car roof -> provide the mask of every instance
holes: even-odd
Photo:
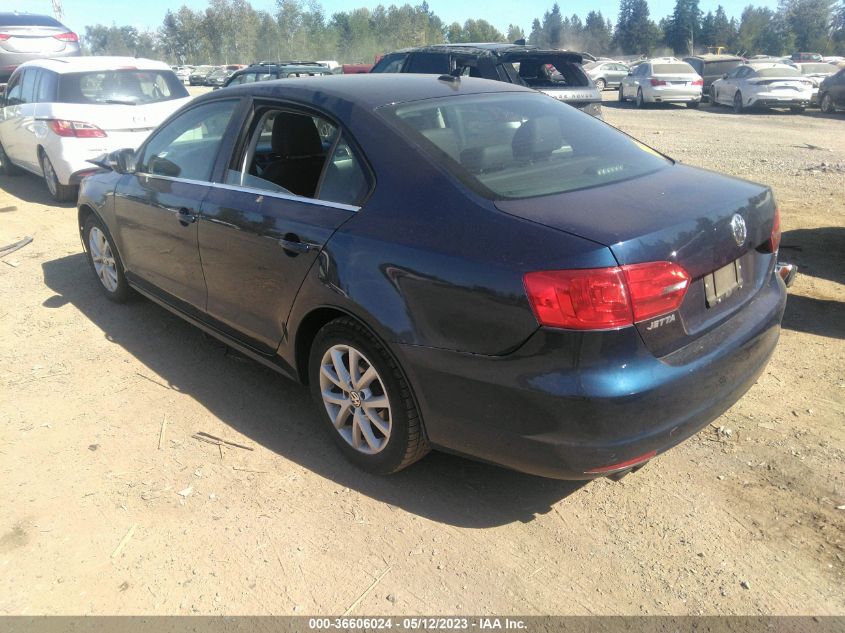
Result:
[[[454,52],[501,55],[507,53],[520,52],[546,54],[569,55],[583,60],[582,54],[574,51],[540,48],[536,46],[506,43],[454,43],[452,44],[435,44],[419,47],[414,47],[402,49],[393,52],[399,53],[422,52]]]
[[[48,69],[60,74],[104,70],[117,70],[129,68],[147,70],[167,70],[172,72],[170,66],[163,62],[143,58],[108,56],[81,56],[77,57],[48,58],[29,61],[22,64],[18,68],[38,67]]]
[[[265,81],[239,85],[197,97],[193,102],[243,95],[270,98],[276,97],[289,98],[301,103],[325,103],[333,99],[352,102],[364,109],[371,110],[382,106],[462,94],[474,94],[512,92],[522,92],[537,94],[534,90],[511,83],[466,77],[443,80],[433,74],[407,74],[378,73],[368,74],[334,75]]]
[[[701,60],[705,62],[732,61],[744,61],[743,57],[727,54],[701,54],[685,57],[684,60],[693,59]]]
[[[744,65],[751,67],[754,70],[762,69],[767,68],[771,68],[790,69],[795,70],[795,67],[792,65],[783,63],[775,62],[751,62]]]

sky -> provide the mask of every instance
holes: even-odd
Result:
[[[97,24],[131,25],[139,29],[155,29],[160,26],[168,8],[175,11],[183,3],[195,10],[204,9],[208,4],[207,0],[115,0],[106,2],[94,0],[63,0],[64,24],[76,32],[84,33],[85,26]],[[542,15],[551,8],[554,0],[487,0],[483,3],[459,2],[452,0],[428,0],[429,7],[447,24],[457,21],[462,23],[469,18],[484,18],[505,34],[510,23],[521,26],[528,35],[534,17],[542,19]],[[589,11],[598,10],[615,22],[620,0],[573,0],[559,2],[563,15],[570,16],[575,12],[583,20]],[[776,9],[778,0],[699,0],[702,12],[714,11],[720,2],[729,16],[739,17],[743,8],[748,4]],[[23,11],[52,15],[52,0],[2,0],[2,11]],[[379,0],[320,0],[327,15],[364,6],[371,8],[379,4]],[[649,0],[651,17],[656,21],[672,12],[676,0]],[[254,9],[275,12],[275,2],[271,0],[250,0]],[[405,4],[404,0],[384,0],[380,4]],[[410,0],[410,4],[417,5],[423,0]]]

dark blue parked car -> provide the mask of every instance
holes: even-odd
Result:
[[[273,81],[244,85],[200,97],[172,116],[137,151],[114,152],[102,163],[110,168],[84,180],[79,199],[79,225],[83,244],[106,297],[121,302],[135,289],[249,356],[310,386],[331,435],[348,458],[367,470],[387,474],[409,465],[432,448],[441,448],[539,475],[573,479],[625,473],[690,436],[733,404],[754,383],[776,346],[786,290],[774,271],[780,234],[777,207],[767,187],[680,165],[588,115],[537,92],[511,84],[451,76],[369,75]]]

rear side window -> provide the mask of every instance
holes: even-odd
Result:
[[[51,27],[66,29],[61,23],[51,17],[47,16],[27,14],[0,14],[0,27],[7,26],[28,26]]]
[[[37,78],[40,73],[39,69],[30,68],[24,71],[21,86],[21,92],[20,103],[32,103],[35,97],[35,87]]]
[[[54,102],[56,97],[57,75],[52,71],[41,69],[39,80],[36,86],[36,91],[34,101],[38,103],[45,103]]]
[[[692,68],[699,74],[701,74],[703,70],[704,64],[701,60],[689,59],[687,61]],[[709,66],[715,73],[716,66],[715,64]]]
[[[448,54],[432,53],[415,53],[410,56],[408,64],[404,72],[411,73],[436,74],[448,74],[451,70]]]
[[[225,133],[235,108],[240,103],[236,99],[202,104],[183,113],[155,132],[144,148],[143,154],[138,161],[137,172],[170,177],[201,181],[209,181]]]
[[[519,62],[518,75],[524,84],[534,89],[550,89],[568,87],[581,87],[589,85],[589,79],[578,64],[570,62],[557,61],[546,59],[526,59]]]
[[[558,101],[536,93],[512,93],[456,96],[380,108],[378,112],[397,127],[412,144],[423,148],[434,162],[443,166],[468,186],[488,198],[523,198],[554,194],[626,180],[664,168],[671,163],[657,153],[599,121]]]
[[[160,102],[186,97],[189,93],[171,70],[154,70],[123,69],[66,74],[60,75],[58,101],[66,103],[117,104],[137,105]]]
[[[687,63],[674,63],[670,64],[653,64],[653,74],[689,74],[696,73],[695,69]]]

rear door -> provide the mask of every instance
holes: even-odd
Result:
[[[124,264],[131,281],[186,312],[201,313],[205,310],[207,294],[200,261],[197,237],[197,220],[202,202],[209,192],[211,176],[230,134],[228,130],[233,124],[240,100],[228,99],[206,102],[186,110],[159,129],[140,150],[135,172],[124,176],[115,188],[115,210],[118,242]]]
[[[286,319],[303,279],[320,254],[323,246],[338,227],[353,216],[369,188],[370,178],[363,162],[340,128],[328,118],[313,112],[267,102],[255,104],[253,121],[244,131],[241,150],[235,154],[221,182],[213,184],[203,204],[199,229],[199,245],[208,292],[208,315],[243,343],[263,353],[274,353],[284,335]]]
[[[14,99],[13,116],[7,129],[10,140],[10,147],[6,150],[13,162],[27,169],[34,171],[40,170],[36,155],[37,140],[35,134],[35,85],[40,73],[38,68],[25,68],[22,73],[20,81],[20,90]]]

